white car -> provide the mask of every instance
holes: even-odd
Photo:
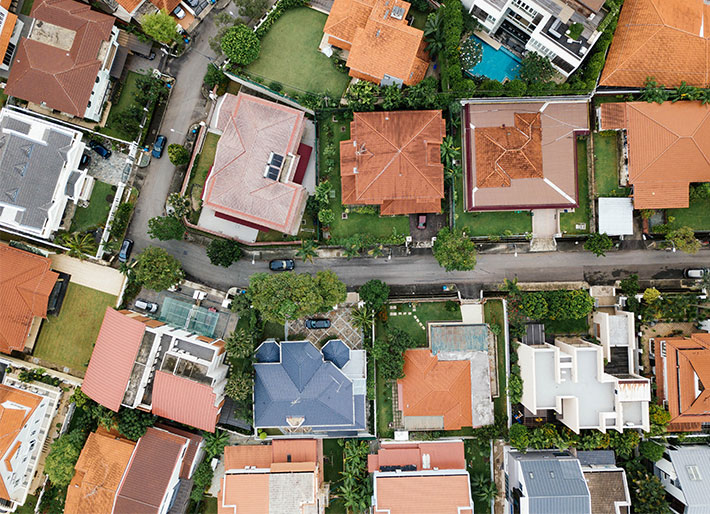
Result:
[[[185,11],[179,6],[178,6],[174,9],[173,13],[178,19],[182,20],[186,15]]]

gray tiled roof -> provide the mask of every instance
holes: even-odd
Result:
[[[615,454],[613,450],[593,450],[591,451],[577,451],[577,457],[582,466],[603,465],[616,465]]]
[[[266,341],[259,346],[257,350],[255,355],[257,362],[265,363],[268,362],[279,362],[280,358],[280,348],[277,342],[270,341]]]
[[[47,218],[47,211],[52,206],[53,194],[60,174],[67,159],[67,154],[72,142],[72,137],[52,129],[46,131],[44,137],[45,144],[40,144],[15,132],[7,133],[8,129],[26,134],[30,131],[28,124],[4,115],[0,124],[0,128],[3,132],[0,136],[0,196],[2,201],[25,209],[24,213],[17,215],[17,221],[25,226],[41,228]]]
[[[687,508],[686,513],[706,513],[710,511],[710,496],[708,492],[710,485],[710,448],[703,445],[694,445],[669,449],[668,453],[678,478],[679,487],[684,492]]]
[[[557,458],[554,454],[546,453],[543,455],[528,454],[519,458],[522,475],[521,480],[525,483],[531,514],[568,514],[573,512],[577,514],[591,514],[590,494],[583,476],[578,460],[568,457]]]
[[[332,340],[327,342],[322,349],[323,356],[327,360],[334,363],[337,367],[342,369],[350,359],[350,351],[346,344],[339,340]]]
[[[364,409],[364,396],[354,395],[352,382],[332,362],[324,361],[322,353],[309,342],[296,342],[286,341],[281,343],[281,360],[277,362],[259,362],[255,364],[254,409],[255,427],[274,427],[287,426],[286,417],[305,417],[302,426],[318,427],[324,430],[336,429],[340,430],[364,428],[364,411],[361,418],[355,412]]]

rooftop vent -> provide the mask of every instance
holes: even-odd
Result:
[[[396,18],[394,19],[402,20],[404,17],[405,10],[403,7],[399,6],[393,6],[391,13],[391,17]]]

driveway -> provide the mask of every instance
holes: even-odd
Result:
[[[128,155],[113,149],[111,156],[106,160],[87,146],[85,153],[90,156],[91,160],[86,172],[91,176],[102,182],[113,185],[117,185],[124,180],[124,173],[126,169],[126,162]]]
[[[301,319],[289,324],[289,340],[296,340],[292,335],[299,334],[304,335],[306,339],[318,345],[318,343],[324,343],[332,339],[339,339],[344,342],[352,349],[362,349],[363,337],[362,330],[357,328],[352,325],[352,307],[343,307],[329,312],[321,317],[331,320],[331,327],[326,330],[321,329],[317,330],[312,330],[305,327],[305,319]]]
[[[113,295],[118,296],[123,286],[125,276],[118,271],[110,267],[76,259],[65,254],[51,254],[50,258],[52,262],[52,270],[59,271],[71,275],[70,282]]]
[[[427,214],[426,225],[425,229],[418,229],[418,214],[412,214],[409,216],[410,234],[414,242],[428,243],[431,244],[431,240],[438,232],[442,228],[447,225],[446,215],[442,214]]]

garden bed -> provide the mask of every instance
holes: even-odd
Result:
[[[581,138],[577,140],[577,171],[578,197],[579,207],[575,208],[574,212],[560,213],[560,229],[563,234],[575,235],[580,234],[587,234],[591,232],[590,211],[590,202],[593,201],[590,197],[589,192],[588,181],[587,138]],[[579,224],[585,224],[586,228],[582,229],[575,228]]]
[[[194,205],[198,204],[202,197],[203,189],[210,170],[214,162],[217,146],[220,136],[209,131],[206,135],[202,148],[190,173],[190,179],[185,191],[185,195],[192,198]],[[201,210],[193,210],[190,215],[190,221],[195,225],[199,219]]]
[[[502,300],[487,300],[484,305],[484,320],[491,326],[495,324],[501,327],[501,333],[496,336],[497,342],[497,358],[499,393],[499,397],[494,399],[494,412],[496,417],[507,417],[507,376],[505,339],[505,319]]]
[[[71,225],[70,232],[78,232],[83,233],[104,226],[107,220],[115,194],[115,186],[96,180],[87,208],[77,207]]]

